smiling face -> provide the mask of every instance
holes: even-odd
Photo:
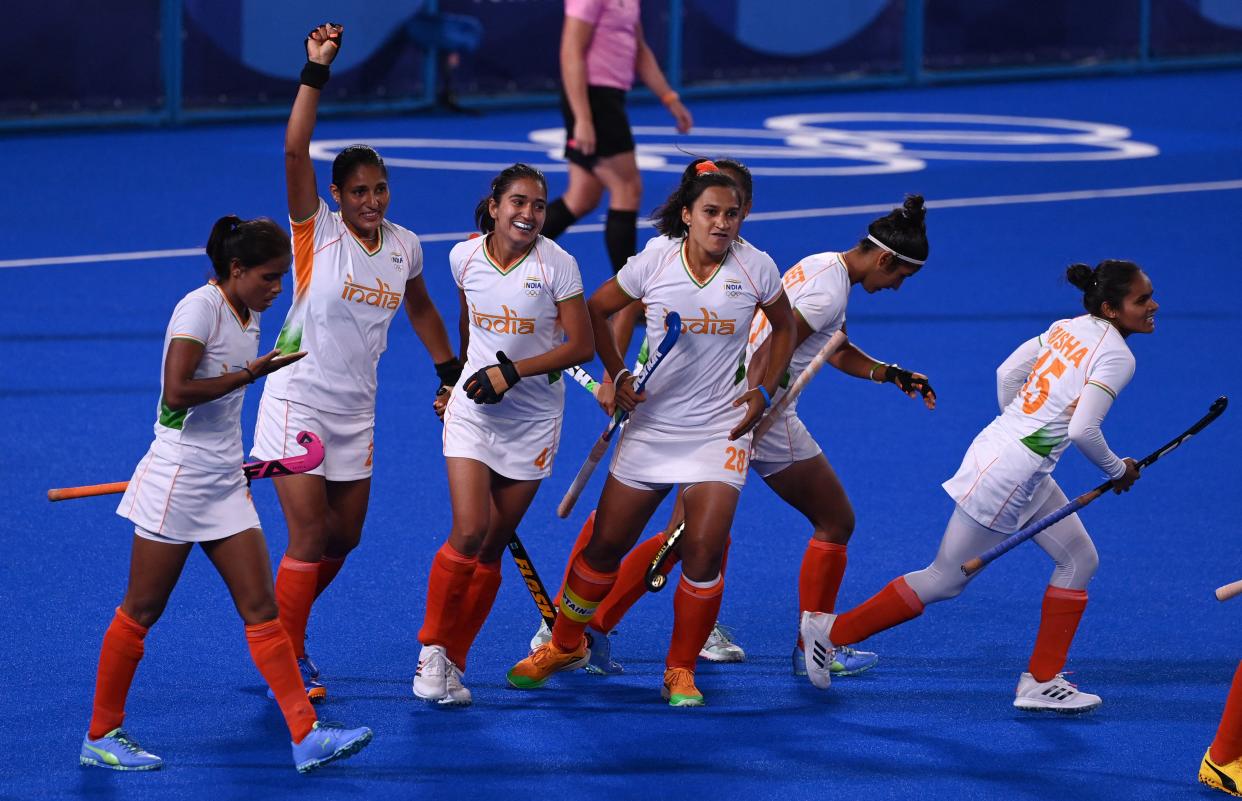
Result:
[[[740,203],[737,191],[731,187],[719,186],[708,186],[693,202],[691,208],[682,207],[682,221],[687,227],[690,242],[709,256],[717,259],[723,256],[738,235],[742,218]]]
[[[388,180],[384,168],[370,164],[362,164],[355,168],[347,177],[342,187],[334,184],[330,187],[332,195],[339,207],[342,218],[350,228],[359,238],[367,240],[375,239],[387,210],[390,198]]]
[[[546,189],[542,182],[530,177],[515,179],[497,200],[493,198],[488,201],[488,213],[495,221],[494,235],[503,239],[508,246],[515,250],[524,250],[531,245],[542,229],[546,215]]]
[[[289,270],[293,255],[287,254],[272,259],[256,266],[248,268],[243,267],[235,258],[231,266],[229,287],[246,307],[257,312],[262,312],[268,309],[282,291],[282,279]]]
[[[1107,319],[1125,336],[1134,333],[1148,334],[1154,331],[1154,316],[1160,305],[1154,301],[1152,283],[1146,274],[1140,270],[1131,283],[1128,291],[1118,308],[1107,302],[1101,305],[1101,313]]]

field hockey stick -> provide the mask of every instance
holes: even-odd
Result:
[[[529,555],[515,531],[507,546],[514,561],[522,576],[526,586],[539,611],[541,616],[549,628],[555,623],[556,610],[531,560]]]
[[[966,576],[971,576],[997,558],[1059,521],[1081,509],[1102,495],[1114,485],[1110,479],[1037,521],[1029,524],[983,554],[962,564],[961,569]],[[1229,401],[1225,396],[1221,396],[1211,406],[1207,414],[1183,433],[1136,464],[1139,471],[1156,462],[1160,457],[1170,452],[1201,431],[1223,413]]]
[[[1222,586],[1216,589],[1215,594],[1218,601],[1226,601],[1242,593],[1242,579]]]
[[[755,430],[751,446],[752,450],[763,434],[767,431],[782,412],[803,390],[833,355],[846,341],[846,333],[842,330],[837,330],[821,348],[779,401],[763,417]],[[657,592],[663,589],[667,578],[662,569],[665,562],[677,544],[685,529],[684,519],[674,531],[670,534],[653,559],[645,574],[645,582],[649,591]]]
[[[558,517],[564,518],[568,516],[594,470],[604,456],[614,433],[628,417],[628,413],[624,411],[611,420],[603,433],[592,448],[586,460],[557,508]],[[653,352],[635,386],[635,395],[643,392],[647,382],[677,342],[682,330],[680,315],[674,311],[666,316],[666,332],[658,347]]]
[[[277,459],[251,462],[242,465],[242,469],[248,481],[253,479],[270,478],[306,472],[314,469],[322,463],[324,456],[324,448],[319,436],[308,431],[300,431],[295,440],[307,450],[301,455]],[[123,481],[102,484],[74,487],[49,489],[47,493],[48,500],[53,502],[102,495],[124,493],[128,487],[130,481]]]

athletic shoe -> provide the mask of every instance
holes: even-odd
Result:
[[[1054,711],[1065,714],[1077,714],[1089,712],[1100,706],[1103,700],[1098,696],[1078,690],[1077,686],[1065,680],[1064,674],[1058,673],[1052,680],[1045,682],[1037,682],[1029,672],[1023,672],[1016,689],[1016,695],[1013,705],[1017,708],[1027,711]]]
[[[694,684],[694,672],[684,668],[670,668],[665,670],[662,689],[662,697],[667,700],[670,706],[679,707],[697,707],[705,705],[703,696]]]
[[[1223,765],[1219,765],[1212,760],[1209,747],[1202,760],[1197,779],[1203,784],[1235,796],[1242,796],[1242,757]]]
[[[308,655],[298,659],[298,665],[308,700],[313,703],[318,703],[326,700],[326,687],[318,679],[320,674],[318,668]],[[266,692],[268,699],[275,700],[275,696],[273,691],[269,686]]]
[[[714,626],[699,654],[700,659],[718,663],[745,662],[746,655],[741,646],[734,641],[732,629],[722,626],[717,622]]]
[[[516,689],[534,689],[542,687],[553,673],[585,667],[591,656],[584,636],[573,651],[562,651],[554,641],[550,641],[538,648],[508,671],[507,682]]]
[[[585,667],[586,672],[597,675],[616,675],[624,672],[623,666],[611,659],[611,636],[593,630],[589,634],[590,639],[589,644],[590,654],[589,661]]]
[[[546,621],[541,620],[540,627],[530,641],[530,653],[532,653],[540,647],[551,640],[551,631]]]
[[[348,728],[339,723],[327,723],[317,720],[310,733],[299,743],[292,743],[293,759],[298,773],[307,773],[336,760],[346,758],[358,752],[372,740],[372,732],[368,727]]]
[[[835,614],[828,613],[803,611],[800,622],[800,638],[803,643],[803,659],[807,677],[813,686],[819,689],[828,689],[831,684],[831,665],[836,658],[835,649],[829,638],[829,633],[836,618]]]
[[[449,660],[449,668],[446,678],[446,695],[437,701],[438,705],[447,707],[468,706],[472,704],[472,692],[462,684],[462,671]]]
[[[830,671],[833,677],[848,676],[856,675],[864,672],[875,666],[878,662],[878,654],[871,652],[858,650],[848,646],[836,646],[833,660],[830,665]],[[792,670],[793,675],[801,677],[807,676],[804,653],[801,645],[795,645],[791,658]]]
[[[144,750],[137,741],[130,737],[122,728],[118,727],[97,739],[91,739],[88,733],[84,738],[80,753],[80,765],[95,766],[124,771],[142,771],[159,769],[163,763],[161,758]]]
[[[448,695],[448,676],[453,666],[442,645],[422,646],[412,686],[414,696],[425,701],[443,701]]]

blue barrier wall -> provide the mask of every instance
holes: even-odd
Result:
[[[104,5],[51,0],[9,10],[12,29],[24,31],[0,52],[0,69],[15,79],[0,84],[0,129],[128,123],[172,124],[202,119],[284,115],[302,59],[298,33],[327,18],[346,24],[347,43],[326,92],[325,111],[410,110],[431,107],[446,85],[463,104],[485,105],[554,100],[558,85],[557,52],[564,0],[390,0],[342,4],[337,0],[118,0]],[[644,32],[675,86],[689,94],[760,93],[783,89],[1006,78],[1040,74],[1164,69],[1184,66],[1242,63],[1242,4],[1234,0],[1040,0],[668,0],[643,4]],[[450,60],[428,43],[426,20],[441,13],[478,19],[483,31],[481,47]]]

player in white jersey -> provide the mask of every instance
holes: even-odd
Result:
[[[231,215],[215,222],[206,248],[217,278],[188,294],[177,304],[165,334],[161,388],[154,442],[137,467],[117,512],[134,523],[129,584],[104,638],[98,663],[93,715],[80,752],[80,763],[119,770],[151,770],[161,767],[162,759],[144,750],[122,727],[127,693],[144,650],[144,636],[161,615],[194,543],[200,544],[227,585],[245,629],[252,658],[275,695],[292,736],[295,766],[302,772],[356,752],[372,738],[368,728],[346,729],[336,724],[320,724],[305,694],[291,642],[277,617],[268,552],[242,471],[241,410],[246,385],[303,358],[303,353],[257,355],[260,311],[267,309],[279,293],[291,259],[288,235],[269,219],[243,221]]]
[[[540,687],[553,672],[583,665],[589,656],[583,633],[594,612],[617,578],[617,567],[673,484],[682,484],[689,536],[683,550],[683,574],[674,599],[674,628],[664,676],[663,696],[674,706],[699,706],[704,700],[694,683],[694,662],[716,619],[724,586],[719,567],[749,458],[750,432],[768,406],[793,349],[794,321],[775,265],[766,254],[737,239],[742,198],[735,183],[709,162],[702,162],[653,216],[666,240],[647,248],[593,294],[589,306],[599,355],[616,384],[616,403],[632,414],[617,446],[596,514],[586,522],[593,529],[588,543],[570,566],[551,640],[509,671],[509,683],[520,688]],[[677,344],[639,397],[607,323],[607,317],[637,298],[647,306],[647,339],[655,347],[663,339],[666,314],[678,311],[683,330]],[[756,388],[747,388],[743,360],[750,321],[759,308],[773,325],[771,365]]]
[[[288,208],[293,229],[294,299],[276,345],[282,351],[307,350],[307,358],[266,385],[260,408],[252,454],[259,459],[273,459],[300,452],[295,440],[298,430],[314,430],[323,440],[325,455],[322,465],[309,473],[277,478],[275,484],[289,532],[289,543],[277,572],[276,587],[281,619],[290,634],[312,701],[327,696],[316,665],[305,653],[305,631],[313,602],[337,575],[349,553],[359,544],[367,509],[374,456],[374,424],[377,363],[386,346],[388,327],[402,304],[415,331],[434,359],[442,388],[456,383],[462,366],[453,356],[445,327],[428,294],[422,274],[423,252],[415,234],[384,219],[390,196],[386,169],[377,152],[361,144],[344,149],[333,162],[330,191],[340,210],[332,213],[319,195],[309,150],[320,94],[340,45],[341,26],[321,25],[305,40],[308,59],[286,129],[285,154]]]
[[[467,706],[473,699],[461,681],[469,649],[491,610],[500,584],[500,560],[544,478],[550,474],[559,443],[565,392],[561,370],[591,359],[593,340],[576,259],[540,233],[546,212],[547,186],[543,174],[526,164],[516,164],[500,172],[476,210],[476,223],[484,235],[457,244],[450,253],[450,266],[459,291],[466,379],[454,388],[444,410],[444,446],[453,518],[452,533],[434,557],[428,580],[426,613],[419,637],[422,647],[412,689],[417,698],[445,706]]]
[[[785,273],[782,281],[795,315],[798,342],[774,404],[837,331],[846,329],[846,307],[852,286],[859,285],[869,293],[898,288],[920,270],[928,255],[923,197],[912,194],[901,207],[869,223],[866,236],[851,250],[809,255]],[[777,495],[805,516],[813,528],[799,574],[799,609],[832,613],[847,563],[846,547],[854,528],[854,511],[839,478],[797,413],[797,398],[783,408],[751,453],[750,465]],[[622,563],[618,584],[601,604],[591,622],[595,643],[616,627],[627,610],[645,594],[646,571],[675,525],[638,545]],[[935,395],[926,376],[872,358],[847,339],[828,361],[847,375],[895,385],[912,398],[922,398],[929,410],[935,406]],[[764,315],[754,315],[747,352],[749,376],[765,374],[772,331]],[[879,659],[874,653],[839,647],[829,670],[835,675],[853,675],[872,668]],[[794,674],[805,674],[801,641],[793,652]],[[664,563],[664,573],[671,571],[677,561],[675,552]]]
[[[1099,427],[1117,395],[1133,376],[1134,360],[1125,340],[1132,333],[1152,333],[1157,306],[1148,277],[1131,261],[1106,260],[1094,268],[1075,264],[1066,271],[1068,280],[1083,291],[1086,315],[1054,322],[1045,332],[1021,344],[997,370],[997,389],[1001,412],[973,441],[956,474],[942,485],[957,504],[931,566],[893,580],[880,593],[843,615],[804,612],[801,629],[809,678],[818,687],[828,687],[829,679],[822,665],[836,645],[848,645],[920,615],[927,604],[957,596],[970,580],[959,567],[1029,522],[1045,516],[1069,502],[1050,474],[1070,441],[1112,480],[1115,492],[1127,491],[1139,475],[1134,459],[1119,459],[1109,448]],[[1087,601],[1086,588],[1098,565],[1097,551],[1076,513],[1043,530],[1033,538],[1056,563],[1043,601],[1041,622],[1028,670],[1020,675],[1014,706],[1025,710],[1088,711],[1100,705],[1100,697],[1079,690],[1062,677],[1068,650]]]

